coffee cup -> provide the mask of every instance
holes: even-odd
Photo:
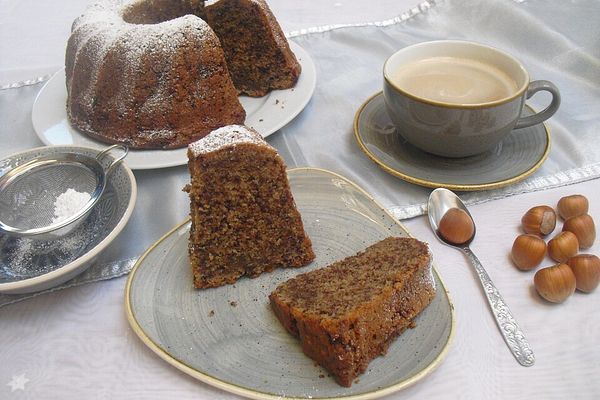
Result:
[[[442,40],[421,43],[403,48],[388,58],[383,67],[384,83],[383,92],[387,111],[397,130],[409,143],[426,152],[445,157],[464,157],[482,153],[493,148],[512,131],[538,124],[551,117],[560,106],[560,92],[552,82],[542,80],[530,81],[528,72],[516,58],[498,49],[478,43],[463,41]],[[539,91],[548,91],[552,97],[549,105],[543,111],[523,117],[525,101]]]

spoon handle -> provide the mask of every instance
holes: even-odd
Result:
[[[535,361],[534,353],[524,335],[513,316],[509,308],[504,301],[500,293],[492,281],[479,260],[468,246],[461,248],[474,267],[479,277],[490,307],[500,331],[503,336],[506,343],[516,359],[522,366],[532,366]]]

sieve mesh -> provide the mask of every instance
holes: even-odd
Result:
[[[80,154],[67,152],[34,159],[13,168],[0,177],[0,233],[14,234],[21,236],[34,236],[38,239],[63,236],[79,225],[92,210],[106,186],[106,178],[110,171],[129,153],[126,146],[118,144],[111,146],[100,152],[95,158]],[[118,148],[123,153],[118,157],[109,157],[109,152]]]
[[[28,169],[13,180],[0,193],[0,219],[3,223],[20,230],[45,228],[57,223],[55,216],[56,202],[60,195],[65,193],[70,189],[83,193],[89,194],[91,202],[93,195],[99,183],[98,178],[95,173],[82,163],[58,162],[47,165],[42,165]],[[78,214],[80,209],[72,210]]]

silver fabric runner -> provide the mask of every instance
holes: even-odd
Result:
[[[27,80],[16,82],[10,84],[2,85],[0,86],[0,90],[5,90],[19,88],[25,86],[36,85],[44,82],[51,78],[52,75],[46,75]]]
[[[397,23],[370,24],[359,27],[338,28],[332,30],[314,29],[293,39],[312,55],[317,65],[318,85],[312,101],[301,115],[269,140],[284,156],[291,166],[307,165],[329,169],[344,175],[364,188],[401,220],[423,214],[426,199],[431,189],[419,187],[405,182],[384,172],[362,153],[354,141],[352,124],[355,111],[369,96],[382,89],[382,65],[386,58],[399,48],[418,42],[442,39],[474,40],[500,48],[516,56],[528,69],[532,79],[552,80],[561,90],[563,100],[559,112],[548,121],[552,138],[552,148],[550,156],[538,171],[525,181],[497,190],[463,193],[462,197],[470,204],[584,181],[600,177],[600,115],[598,111],[600,104],[600,26],[593,21],[600,21],[600,8],[596,1],[583,1],[571,4],[566,14],[563,4],[534,1],[519,4],[505,1],[466,0],[437,2],[434,7],[423,7],[410,18]],[[536,95],[527,102],[536,109],[543,109],[549,100],[545,95]]]
[[[565,14],[563,4],[535,0],[522,3],[497,0],[470,0],[466,1],[428,1],[391,20],[357,25],[335,25],[305,29],[287,34],[312,56],[317,68],[317,89],[305,110],[289,124],[267,139],[281,153],[289,167],[308,166],[323,168],[342,174],[362,187],[401,220],[425,214],[425,202],[430,190],[407,183],[384,172],[365,156],[354,141],[353,118],[359,106],[382,86],[382,66],[385,59],[400,47],[423,41],[441,39],[473,40],[501,48],[517,57],[528,69],[532,79],[550,79],[560,88],[563,99],[560,110],[548,122],[552,135],[552,151],[544,165],[528,179],[505,188],[488,191],[464,193],[460,196],[470,205],[518,194],[586,181],[600,176],[600,41],[600,8],[597,1],[585,0],[569,5],[569,12]],[[148,247],[189,214],[188,196],[180,190],[189,179],[186,165],[158,170],[135,171],[138,187],[138,199],[134,213],[127,227],[86,272],[57,289],[128,274],[136,258]],[[42,145],[35,134],[31,121],[31,107],[41,86],[35,79],[0,92],[0,159],[13,153]],[[32,296],[0,295],[0,306]],[[535,109],[542,109],[549,99],[536,96],[529,102]]]
[[[95,264],[78,276],[60,285],[46,290],[24,294],[0,294],[0,307],[38,296],[44,294],[71,287],[85,284],[102,280],[110,279],[122,276],[129,273],[138,259],[134,258],[115,262],[111,262],[106,264]]]

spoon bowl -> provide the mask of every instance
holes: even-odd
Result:
[[[430,224],[434,232],[440,241],[451,247],[459,247],[467,245],[472,242],[476,234],[476,226],[472,216],[467,208],[459,197],[450,190],[443,188],[439,188],[431,192],[428,203],[428,216]],[[439,233],[439,226],[440,222],[444,215],[452,208],[457,208],[463,210],[469,217],[473,223],[474,231],[472,237],[467,241],[459,245],[450,242]]]
[[[440,241],[446,245],[462,251],[472,264],[478,276],[489,305],[498,327],[507,345],[518,362],[524,366],[532,366],[535,361],[533,351],[504,300],[479,260],[471,250],[469,244],[474,240],[476,233],[476,226],[471,214],[459,197],[451,191],[443,188],[438,188],[431,192],[428,203],[428,217],[432,229]],[[457,208],[465,211],[473,224],[473,234],[466,242],[459,244],[452,243],[441,235],[439,229],[440,222],[445,214],[452,208]]]

